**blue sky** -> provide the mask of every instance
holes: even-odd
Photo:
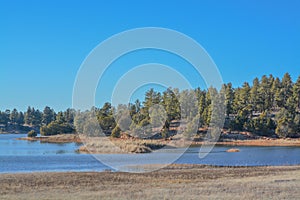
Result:
[[[299,76],[300,62],[300,1],[295,0],[285,1],[218,1],[214,0],[208,1],[161,1],[157,0],[149,1],[93,1],[59,0],[47,1],[18,1],[0,0],[0,94],[0,109],[13,108],[24,110],[30,105],[42,109],[46,104],[57,110],[65,109],[72,106],[72,94],[74,81],[81,64],[91,50],[97,46],[100,42],[117,33],[130,29],[142,27],[162,27],[177,30],[193,38],[205,48],[217,65],[225,82],[232,82],[234,86],[239,86],[245,81],[251,82],[254,77],[272,73],[275,76],[282,77],[285,72],[289,72],[294,80]],[[168,59],[156,52],[144,54],[139,52],[135,57],[128,56],[126,70],[130,69],[132,63],[161,62]],[[98,106],[108,99],[106,92],[110,91],[115,79],[107,73],[106,90],[97,93],[96,100]],[[191,68],[182,62],[182,72],[192,81],[194,85],[201,84],[201,80],[194,80]],[[117,63],[113,72],[118,72]],[[170,65],[174,64],[171,60]]]

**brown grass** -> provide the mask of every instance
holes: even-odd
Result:
[[[127,139],[116,139],[110,138],[110,139],[102,137],[92,137],[94,138],[86,137],[82,137],[82,140],[84,145],[79,148],[79,152],[86,153],[149,153],[156,149],[161,148],[165,145],[164,144],[158,141],[150,140],[143,140],[137,139],[139,140]]]
[[[17,140],[23,140],[34,141],[38,141],[52,143],[70,143],[72,142],[81,143],[80,135],[78,134],[58,134],[60,135],[47,136],[37,137],[33,137],[17,138]]]
[[[272,167],[214,167],[194,165],[174,165],[156,172],[136,174],[109,172],[85,172],[77,173],[73,172],[61,173],[39,173],[17,174],[4,174],[0,175],[0,196],[2,200],[15,199],[86,199],[84,200],[93,199],[298,199],[300,195],[300,166]]]

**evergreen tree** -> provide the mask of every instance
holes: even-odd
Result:
[[[253,81],[253,85],[250,91],[250,102],[252,109],[251,107],[252,112],[257,112],[258,110],[260,101],[259,96],[259,87],[260,87],[259,83],[259,79],[257,78],[256,77]]]
[[[98,111],[96,111],[96,115],[99,123],[102,129],[105,133],[111,132],[112,129],[116,126],[116,122],[115,122],[113,114],[114,113],[113,109],[114,110],[110,103],[105,103],[102,108]]]
[[[58,112],[56,116],[56,117],[55,121],[60,124],[65,123],[66,123],[65,116],[64,118],[63,112]]]
[[[73,109],[68,108],[64,113],[63,111],[63,116],[66,122],[67,123],[72,124],[74,123],[74,119],[76,111]]]
[[[155,92],[153,88],[150,89],[150,90],[146,92],[145,96],[145,100],[144,100],[143,104],[146,109],[149,109],[152,105],[159,104],[161,101],[161,94],[159,92]]]
[[[198,100],[199,104],[198,108],[199,116],[199,127],[203,127],[205,124],[206,118],[205,114],[205,110],[207,106],[206,101],[206,91],[201,91],[199,97],[199,102]]]
[[[1,112],[0,110],[0,124],[2,124],[7,125],[9,122],[9,114],[8,116],[6,112]]]
[[[168,118],[167,119],[169,122],[176,119],[180,119],[180,104],[177,98],[174,93],[171,89],[172,88],[168,88],[167,90],[163,92],[162,101],[161,103],[164,107],[167,113]]]
[[[271,92],[274,98],[273,101],[273,107],[274,111],[278,111],[279,108],[282,107],[283,103],[283,98],[281,96],[281,82],[279,78],[277,77],[274,81],[272,86],[271,88]]]
[[[9,119],[10,118],[11,123],[16,124],[18,119],[18,114],[19,114],[17,110],[16,109],[12,109],[14,110],[10,113]]]
[[[259,89],[259,104],[258,108],[260,113],[270,110],[272,104],[271,99],[271,88],[269,80],[266,75],[262,76]]]
[[[24,117],[25,124],[30,125],[32,124],[33,118],[33,112],[30,106],[27,108],[27,110]]]
[[[294,101],[296,110],[299,112],[300,112],[300,75],[297,80],[292,89],[292,94]]]
[[[42,118],[42,123],[46,125],[48,125],[50,123],[55,120],[55,114],[54,110],[47,106],[46,106],[43,111]]]
[[[280,137],[286,138],[287,137],[293,137],[295,134],[296,133],[295,130],[294,118],[292,114],[288,112],[289,111],[285,108],[282,108],[278,114],[277,113],[276,120],[277,125],[276,130],[276,134]]]
[[[31,125],[36,126],[41,126],[42,120],[42,113],[37,109],[36,111],[33,107],[32,112],[32,120]]]
[[[23,112],[19,112],[18,114],[17,123],[19,125],[23,125],[25,123],[24,120],[24,116]]]
[[[232,85],[233,84],[229,83],[225,85],[224,84],[225,90],[225,96],[226,112],[227,116],[230,116],[228,115],[233,114],[233,106],[234,96],[234,92],[232,86]]]
[[[282,105],[284,106],[286,103],[288,98],[291,96],[292,92],[292,82],[291,77],[289,73],[286,73],[282,79],[282,82],[281,95],[283,99],[282,100]]]
[[[186,119],[189,116],[196,116],[198,112],[198,104],[195,92],[192,90],[183,90],[180,94],[179,99],[181,110],[181,117],[182,119]]]

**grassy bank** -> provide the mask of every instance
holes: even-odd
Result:
[[[263,199],[297,199],[300,195],[300,166],[270,167],[214,167],[194,165],[174,165],[156,172],[136,174],[113,172],[88,172],[44,173],[12,174],[0,174],[0,195],[2,200],[15,199],[86,199],[177,199]]]
[[[76,134],[58,134],[60,135],[47,136],[37,137],[33,137],[17,138],[17,140],[37,141],[52,143],[70,143],[72,142],[81,143],[80,135]]]
[[[165,141],[163,140],[153,140],[131,139],[120,139],[112,138],[94,137],[90,138],[85,137],[81,137],[84,145],[79,148],[77,152],[86,153],[92,153],[96,154],[103,153],[149,153],[153,151],[154,150],[159,149],[165,146]]]

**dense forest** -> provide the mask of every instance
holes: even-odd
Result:
[[[156,130],[162,138],[167,138],[171,136],[171,130],[172,124],[184,121],[194,121],[190,116],[198,116],[197,124],[199,128],[207,128],[212,120],[212,98],[217,94],[224,96],[224,113],[225,119],[224,129],[231,131],[246,131],[254,133],[258,135],[277,137],[300,137],[300,75],[294,83],[287,72],[282,79],[264,75],[260,79],[256,77],[250,85],[247,81],[240,87],[234,89],[231,83],[224,84],[222,88],[218,91],[214,88],[203,90],[199,88],[192,90],[185,90],[181,91],[170,88],[161,93],[151,89],[147,91],[143,102],[137,100],[133,103],[126,105],[120,105],[116,108],[109,103],[105,103],[100,109],[95,107],[88,111],[80,112],[73,109],[67,109],[66,111],[56,112],[48,106],[42,111],[29,106],[26,112],[20,112],[15,109],[11,110],[0,111],[0,133],[12,129],[17,129],[28,131],[34,128],[43,135],[53,135],[61,133],[72,133],[76,131],[80,133],[87,132],[92,132],[96,126],[100,125],[104,133],[113,137],[120,137],[121,130],[130,132],[131,135],[141,131],[147,136],[147,132],[154,132],[153,128],[145,130],[146,125],[163,122],[162,129]],[[153,111],[155,112],[149,112],[154,105],[158,105],[164,108],[165,113],[162,113],[160,108]],[[127,118],[122,119],[125,110],[129,111],[132,120],[128,121]]]

